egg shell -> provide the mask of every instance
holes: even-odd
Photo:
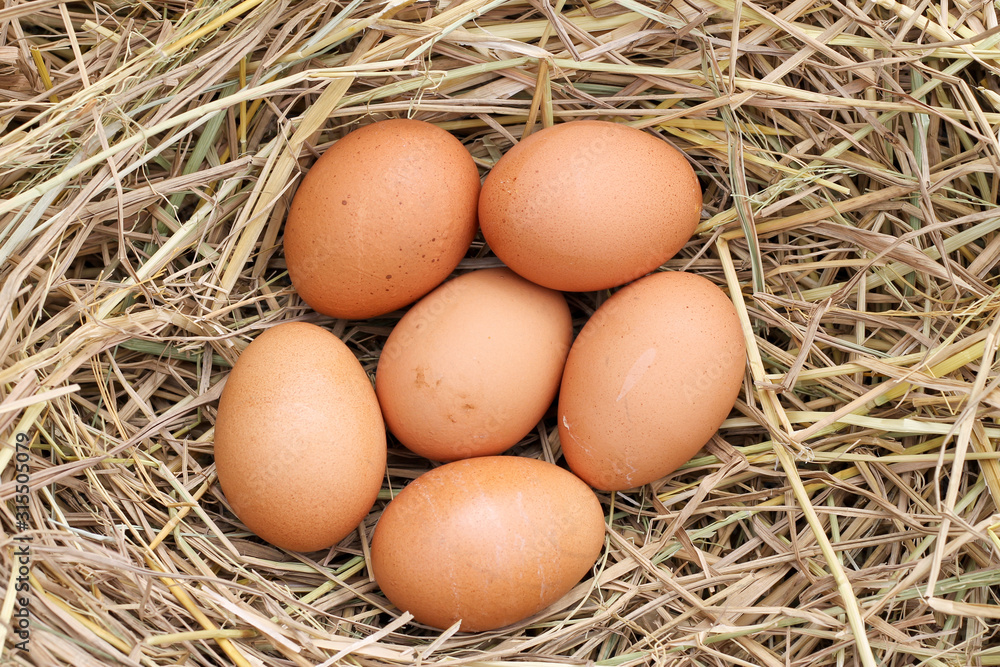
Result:
[[[728,296],[707,279],[688,272],[665,272],[649,275],[619,290],[598,308],[579,334],[569,353],[560,391],[558,428],[561,445],[569,467],[582,479],[597,489],[616,491],[641,486],[669,474],[688,461],[704,446],[729,414],[737,398],[745,370],[745,344],[738,316]]]
[[[479,204],[479,216],[483,235],[496,255],[518,274],[543,286],[564,291],[593,291],[622,285],[655,269],[676,254],[692,236],[700,216],[703,196],[695,173],[683,154],[657,137],[628,126],[602,121],[569,121],[538,131],[511,148],[496,164],[484,182]]]
[[[349,535],[372,508],[384,477],[386,462],[385,430],[370,379],[348,347],[331,332],[309,323],[283,323],[264,331],[243,352],[232,369],[220,399],[215,427],[215,458],[219,483],[233,511],[249,529],[272,544],[294,551],[312,551],[329,547]]]
[[[478,170],[470,154],[455,137],[434,125],[418,120],[399,119],[376,122],[349,133],[324,152],[305,176],[294,197],[285,226],[284,250],[291,281],[302,298],[316,311],[337,318],[369,318],[407,306],[445,280],[468,250],[477,228],[476,210],[480,185]]]
[[[445,629],[461,619],[462,631],[485,631],[512,624],[539,612],[560,599],[587,574],[601,552],[604,541],[604,516],[597,497],[585,484],[569,472],[545,461],[508,456],[475,458],[449,463],[423,474],[404,488],[387,506],[376,525],[371,546],[371,560],[375,579],[388,599],[399,608],[411,612],[419,623]]]
[[[442,285],[411,308],[393,329],[380,356],[376,377],[376,390],[388,428],[403,445],[423,456],[439,462],[501,453],[521,440],[539,422],[554,399],[572,338],[572,319],[566,302],[561,293],[535,285],[504,268],[468,272]]]

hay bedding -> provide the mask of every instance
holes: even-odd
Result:
[[[1000,259],[998,26],[996,5],[975,0],[786,2],[714,0],[482,0],[418,2],[72,2],[8,0],[0,12],[0,293],[2,368],[2,606],[5,665],[566,664],[570,665],[1000,665],[1000,514],[997,263]],[[525,132],[572,118],[604,117],[656,132],[693,158],[705,189],[705,214],[695,239],[665,267],[704,274],[734,294],[750,345],[748,375],[736,409],[712,443],[682,470],[641,491],[601,496],[609,521],[606,550],[590,577],[554,608],[511,629],[471,636],[416,627],[385,603],[365,568],[368,538],[385,500],[428,465],[394,448],[380,503],[358,533],[327,554],[282,553],[249,535],[228,509],[213,476],[211,448],[215,401],[230,364],[262,327],[301,318],[333,328],[372,372],[395,315],[364,322],[329,321],[309,311],[289,288],[280,248],[282,218],[297,178],[317,153],[360,122],[402,114],[439,123],[464,141],[484,171]],[[30,652],[15,650],[18,609],[16,536],[30,537]],[[31,437],[29,519],[18,530],[14,446],[18,432]],[[555,424],[547,420],[515,452],[559,460]],[[571,295],[578,326],[606,294]],[[478,241],[459,270],[498,264]]]

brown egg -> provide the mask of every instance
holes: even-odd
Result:
[[[373,575],[386,596],[399,608],[411,612],[419,623],[445,629],[461,619],[461,630],[474,632],[494,629],[524,620],[560,599],[587,574],[601,552],[604,540],[604,518],[600,503],[592,491],[573,474],[548,462],[518,457],[483,457],[453,462],[426,473],[405,487],[386,507],[374,531],[371,552]]]
[[[284,246],[289,273],[295,289],[314,310],[337,318],[365,318],[380,315],[410,304],[445,280],[467,251],[477,228],[476,209],[480,185],[478,171],[470,154],[454,136],[430,123],[400,119],[378,122],[349,133],[325,152],[309,170],[295,194],[285,227]]]
[[[555,397],[572,337],[572,324],[569,309],[562,294],[536,285],[504,268],[473,271],[445,283],[411,308],[392,331],[381,354],[376,376],[376,389],[387,426],[400,442],[419,455],[438,461],[497,454],[516,444],[539,422]]]
[[[655,136],[624,125],[601,121],[570,121],[536,132],[512,148],[497,162],[484,183],[479,202],[479,217],[483,235],[496,255],[518,274],[545,287],[566,291],[590,291],[620,286],[653,270],[677,253],[691,237],[700,217],[702,195],[696,175],[683,154]]]
[[[372,508],[385,473],[386,453],[385,431],[371,382],[355,356],[340,339],[325,329],[306,323],[284,323],[273,327],[258,336],[239,357],[228,378],[220,400],[215,428],[215,458],[219,482],[232,509],[248,528],[271,544],[294,551],[312,551],[329,547],[351,533]]]
[[[708,441],[731,411],[739,392],[745,368],[745,343],[735,307],[725,293],[705,278],[684,272],[654,273],[623,288],[602,304],[588,321],[570,350],[561,386],[559,405],[559,436],[567,464],[581,479],[598,489],[613,491],[638,487],[671,473],[694,456]]]

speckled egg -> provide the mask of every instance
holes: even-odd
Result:
[[[590,571],[604,544],[604,516],[596,495],[573,474],[553,464],[533,459],[507,456],[474,458],[449,463],[425,473],[409,484],[387,506],[376,525],[371,546],[372,571],[380,588],[393,604],[412,613],[417,622],[444,629],[461,620],[461,631],[485,631],[516,623],[548,607],[569,592]]]
[[[656,136],[624,125],[602,121],[570,121],[538,131],[513,147],[499,160],[485,180],[479,202],[479,217],[483,235],[496,255],[515,272],[540,285],[564,291],[590,291],[620,286],[653,270],[677,253],[692,236],[701,213],[702,195],[697,176],[683,154]]]
[[[568,465],[582,479],[597,489],[613,491],[638,487],[669,474],[692,458],[708,441],[729,414],[737,398],[745,370],[745,344],[738,316],[729,297],[709,280],[688,272],[654,273],[619,290],[598,308],[579,334],[569,354],[561,386],[558,411],[560,441]]]
[[[468,272],[442,285],[411,308],[393,329],[380,356],[376,378],[376,390],[387,426],[394,436],[409,449],[436,462],[501,453],[521,440],[539,422],[555,397],[572,337],[572,321],[566,301],[560,293],[534,284],[504,268]]]
[[[399,119],[373,123],[346,135],[323,153],[305,176],[294,197],[285,226],[284,249],[292,285],[311,308],[326,315],[341,318],[366,318],[384,314],[408,305],[444,281],[467,251],[478,226],[476,210],[480,185],[478,170],[470,154],[454,136],[428,122]]]
[[[385,431],[372,383],[357,359],[339,338],[319,326],[301,322],[280,324],[263,332],[243,351],[229,375],[219,403],[215,427],[215,457],[218,479],[228,502],[241,521],[258,536],[279,547],[295,551],[312,551],[332,546],[352,532],[372,508],[386,471]]]

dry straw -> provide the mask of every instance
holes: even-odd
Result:
[[[999,373],[1000,151],[1000,30],[995,3],[982,1],[476,0],[298,2],[275,0],[92,3],[12,0],[0,10],[0,293],[2,521],[3,663],[23,665],[604,665],[929,666],[1000,665],[1000,387]],[[366,565],[371,530],[390,494],[429,465],[394,449],[378,506],[358,532],[328,553],[304,555],[279,551],[250,536],[228,508],[215,480],[211,454],[215,405],[229,366],[259,330],[282,320],[307,319],[333,328],[372,372],[395,315],[368,322],[335,322],[310,312],[290,289],[280,247],[284,211],[303,170],[329,143],[365,121],[406,115],[438,123],[462,139],[485,172],[515,140],[552,123],[598,117],[654,132],[691,156],[705,187],[705,213],[696,237],[665,268],[695,271],[727,289],[738,308],[749,349],[747,378],[734,413],[701,454],[674,475],[639,491],[601,496],[608,520],[606,550],[592,573],[560,603],[515,627],[477,636],[417,626],[382,598]],[[30,498],[20,527],[15,448],[18,433],[30,436]],[[545,422],[514,451],[525,456],[559,458],[555,424]],[[15,650],[22,597],[30,602],[29,652]],[[580,324],[605,295],[572,295]],[[497,264],[478,241],[460,269]],[[30,576],[18,577],[17,548],[30,543]]]

